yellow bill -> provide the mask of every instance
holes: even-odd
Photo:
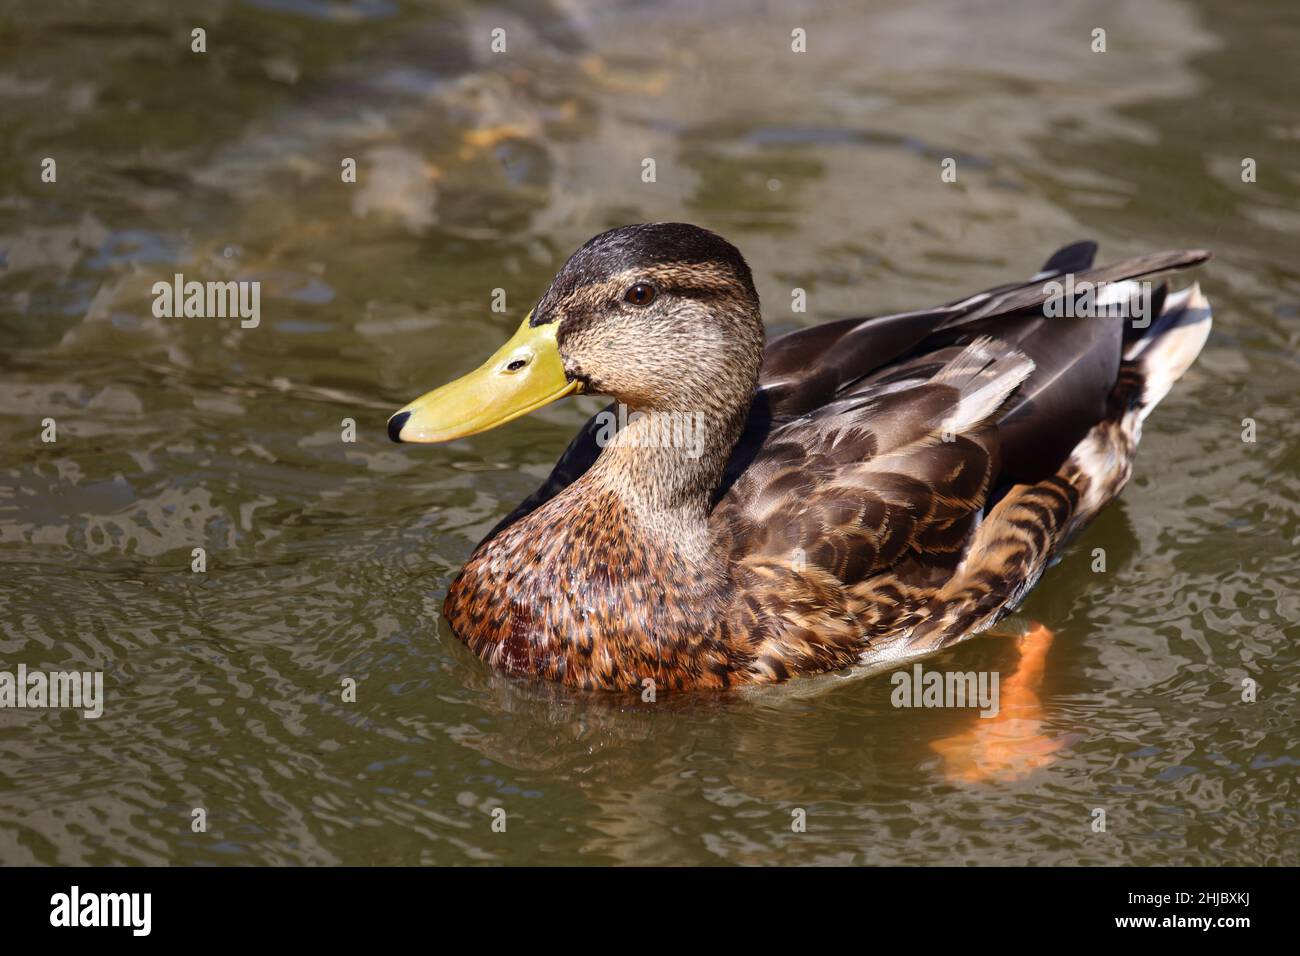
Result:
[[[531,311],[514,335],[478,369],[416,399],[394,414],[388,421],[388,437],[397,442],[438,443],[477,434],[513,420],[562,397],[580,391],[581,383],[566,376],[556,340],[556,322],[534,327],[529,326]]]

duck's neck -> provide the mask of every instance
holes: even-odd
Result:
[[[713,496],[748,417],[751,397],[746,394],[745,401],[690,411],[635,413],[616,406],[614,414],[627,424],[616,433],[606,428],[596,434],[604,448],[601,455],[571,490],[589,502],[612,496],[630,524],[624,546],[648,554],[673,554],[687,575],[711,576],[715,570],[716,552],[708,519]]]
[[[653,524],[671,514],[702,520],[707,517],[710,498],[719,484],[728,461],[744,426],[750,405],[690,411],[635,412],[618,405],[614,414],[627,424],[609,437],[591,471],[594,483],[617,494],[631,512]]]
[[[764,332],[756,294],[711,305],[708,316],[678,317],[693,320],[695,330],[689,346],[672,365],[672,371],[649,382],[633,382],[624,395],[614,391],[616,428],[600,427],[596,437],[603,450],[595,463],[575,485],[577,494],[614,495],[621,510],[630,517],[647,544],[678,553],[689,561],[698,554],[702,571],[705,557],[714,554],[709,529],[709,515],[714,495],[749,416],[759,381],[764,352]]]

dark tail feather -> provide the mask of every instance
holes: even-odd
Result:
[[[1151,336],[1121,317],[1045,318],[1040,304],[1047,298],[1044,280],[1001,297],[997,311],[981,320],[962,320],[962,329],[996,335],[1022,349],[1035,363],[1035,371],[1005,405],[999,418],[1004,471],[1018,481],[1030,482],[1044,479],[1106,413],[1111,391],[1117,380],[1122,352]],[[1203,262],[1210,254],[1194,250],[1151,255],[1073,274],[1075,283],[1113,283],[1110,289],[1131,295],[1131,306],[1144,302],[1141,287],[1117,284],[1144,275]],[[1153,326],[1163,317],[1168,291],[1163,284],[1151,292],[1145,311],[1126,314],[1154,317]],[[1075,245],[1055,254],[1049,262],[1082,262],[1086,253]],[[1002,308],[1012,313],[1004,318]]]
[[[1033,277],[1034,280],[1045,279],[1051,276],[1083,271],[1092,267],[1098,248],[1097,243],[1091,240],[1082,240],[1063,247],[1055,252],[1047,261],[1038,274]]]
[[[1201,264],[1212,257],[1208,250],[1182,250],[1157,253],[1125,260],[1074,274],[1075,285],[1086,282],[1095,285],[1101,283],[1113,283],[1168,271],[1182,269]],[[1040,307],[1055,294],[1045,287],[1050,283],[1032,281],[991,296],[971,309],[962,311],[942,324],[940,328],[955,328],[993,315]]]

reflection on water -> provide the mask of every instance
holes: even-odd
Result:
[[[1219,17],[1205,0],[1160,0],[1132,12],[1081,3],[768,5],[487,4],[469,10],[401,1],[204,3],[208,53],[190,52],[191,8],[150,0],[123,10],[53,4],[0,13],[3,186],[0,190],[0,668],[104,669],[109,698],[103,718],[0,709],[0,863],[360,863],[1298,863],[1294,686],[1300,678],[1296,380],[1300,125],[1288,39],[1300,26],[1294,4],[1261,2]],[[484,671],[438,620],[441,593],[476,540],[529,491],[597,400],[585,398],[446,448],[390,446],[383,419],[413,395],[477,363],[520,319],[570,250],[603,227],[652,219],[689,219],[728,235],[750,258],[773,330],[840,315],[922,306],[1034,271],[1050,248],[1087,234],[1112,258],[1176,246],[1216,249],[1203,282],[1216,306],[1216,331],[1199,363],[1151,418],[1133,483],[1038,587],[1023,610],[1055,634],[1050,646],[991,638],[956,647],[927,667],[1001,672],[1006,720],[982,722],[973,711],[893,709],[886,677],[869,677],[728,699],[610,700],[524,684]],[[201,281],[260,279],[262,323],[154,317],[150,287],[178,272]],[[940,183],[939,160],[957,158],[958,182]],[[808,290],[809,313],[790,311],[794,286]],[[793,27],[807,30],[808,53],[789,51]],[[191,832],[192,808],[207,809],[209,832]],[[1244,156],[1258,161],[1257,183],[1239,181]],[[40,442],[42,419],[58,421],[58,443]],[[57,183],[41,183],[42,158],[57,159]],[[1094,27],[1108,30],[1108,52],[1091,52]],[[1258,702],[1241,703],[1243,680],[1259,683]],[[357,442],[339,441],[344,418],[357,421]],[[1241,441],[1242,419],[1257,421],[1258,442]],[[489,828],[496,807],[508,811],[505,835]],[[506,290],[507,314],[489,310],[495,288]],[[1107,809],[1107,832],[1092,832],[1093,808]],[[489,48],[495,27],[506,29],[507,53]],[[206,549],[207,571],[191,572],[193,548]],[[357,161],[357,183],[340,182],[346,158]],[[656,183],[641,182],[644,158],[656,159]]]
[[[1041,732],[1045,718],[1039,692],[1053,635],[1041,625],[1036,625],[1017,639],[1019,657],[1012,670],[1000,680],[1000,706],[994,714],[981,714],[966,731],[931,742],[931,747],[945,758],[945,775],[951,780],[968,783],[988,780],[1007,781],[1023,778],[1053,762],[1053,754],[1061,748],[1063,741],[1053,740]]]

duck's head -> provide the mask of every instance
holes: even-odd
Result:
[[[476,370],[413,401],[389,418],[388,432],[393,441],[435,443],[472,435],[501,425],[567,395],[579,392],[610,396],[634,411],[684,411],[733,416],[735,409],[749,407],[762,359],[763,335],[758,298],[748,266],[736,248],[712,232],[684,223],[656,223],[627,226],[597,235],[572,255],[510,340]]]

